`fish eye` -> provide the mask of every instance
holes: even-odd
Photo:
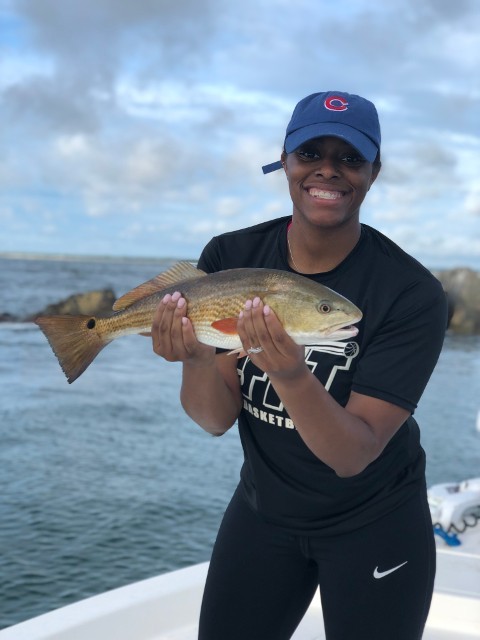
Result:
[[[323,314],[327,314],[330,313],[331,309],[331,305],[326,302],[320,302],[317,308],[319,312]]]

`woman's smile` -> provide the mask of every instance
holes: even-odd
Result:
[[[346,192],[342,191],[325,189],[316,187],[311,187],[307,189],[308,194],[316,199],[325,200],[337,200],[344,197]]]

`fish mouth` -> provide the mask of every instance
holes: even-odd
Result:
[[[337,329],[333,329],[332,332],[327,333],[328,338],[332,340],[340,340],[349,338],[354,337],[358,334],[359,330],[358,328],[352,325],[348,325]]]
[[[359,316],[348,322],[340,323],[329,328],[325,333],[326,337],[332,340],[339,340],[354,337],[358,334],[359,330],[354,324],[360,321],[362,316]]]

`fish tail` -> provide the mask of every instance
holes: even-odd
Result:
[[[36,318],[35,322],[40,328],[46,337],[59,362],[62,369],[66,376],[69,383],[75,381],[86,369],[92,362],[98,354],[111,340],[108,336],[102,335],[97,329],[97,319],[91,316],[73,316],[63,315],[61,316],[41,316]]]

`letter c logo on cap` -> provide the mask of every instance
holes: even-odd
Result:
[[[324,105],[328,110],[337,111],[344,111],[348,109],[348,103],[343,97],[337,96],[332,96],[325,99]]]

